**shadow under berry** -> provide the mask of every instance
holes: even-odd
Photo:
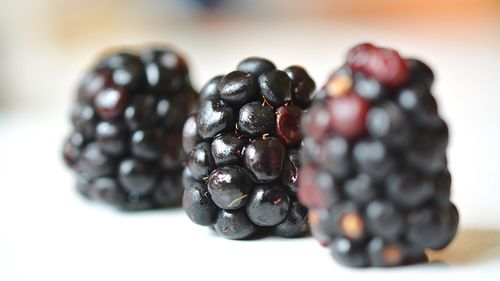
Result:
[[[500,229],[474,228],[459,229],[455,239],[446,249],[436,252],[429,252],[428,255],[430,263],[443,263],[450,266],[462,266],[471,265],[476,263],[487,262],[497,259],[500,259]]]

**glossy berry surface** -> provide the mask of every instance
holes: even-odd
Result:
[[[201,103],[197,117],[196,121],[197,125],[197,131],[201,138],[208,138],[213,137],[218,133],[226,131],[230,131],[234,128],[235,120],[234,112],[233,108],[221,99],[210,99]]]
[[[335,260],[344,265],[354,267],[378,266],[385,267],[404,265],[426,260],[425,255],[426,250],[438,250],[447,246],[455,236],[459,222],[458,210],[450,200],[451,176],[447,168],[446,151],[449,138],[448,127],[439,115],[437,103],[430,91],[434,78],[432,70],[420,60],[402,58],[397,51],[365,43],[354,47],[348,52],[345,64],[332,74],[302,119],[302,130],[304,134],[303,148],[301,153],[302,167],[299,172],[297,190],[299,201],[308,207],[312,233],[323,246],[329,246]]]
[[[269,103],[274,107],[279,106],[291,100],[291,81],[287,74],[283,71],[277,70],[273,70],[264,73],[259,76],[258,81],[261,94],[265,100]]]
[[[285,148],[277,138],[273,137],[269,137],[265,139],[258,139],[250,143],[246,148],[244,161],[246,169],[250,170],[257,179],[262,182],[269,182],[278,178],[281,173],[283,165],[283,161],[286,153]]]
[[[275,127],[274,108],[270,106],[263,106],[259,101],[245,104],[239,111],[238,122],[238,128],[244,133],[251,135],[257,136],[270,133],[274,131]]]
[[[233,104],[243,104],[253,99],[257,96],[257,89],[255,81],[251,74],[239,71],[235,71],[228,74],[221,79],[218,89],[220,98],[228,103]]]
[[[226,210],[237,209],[243,206],[248,199],[252,184],[250,179],[243,169],[238,166],[223,166],[212,171],[208,180],[207,186],[210,193],[215,204],[221,208]]]
[[[286,105],[278,108],[276,112],[276,134],[279,138],[281,142],[288,146],[295,146],[299,144],[302,139],[302,135],[300,127],[300,124],[303,112],[301,108],[291,105]]]
[[[189,218],[196,223],[200,225],[213,225],[217,216],[218,212],[218,208],[213,202],[208,192],[207,188],[204,184],[197,182],[193,182],[193,184],[187,186],[184,192],[183,199],[183,203],[184,209]]]
[[[184,149],[188,155],[187,166],[183,173],[183,182],[185,189],[183,206],[189,218],[197,224],[211,226],[222,236],[231,239],[245,239],[253,235],[270,234],[285,237],[297,237],[305,235],[309,230],[306,208],[297,201],[297,183],[301,162],[299,157],[302,146],[302,134],[300,127],[302,115],[311,103],[315,85],[304,69],[298,66],[288,67],[285,71],[277,70],[273,63],[263,58],[251,57],[239,63],[236,70],[226,75],[217,76],[210,80],[202,88],[200,96],[201,105],[199,111],[185,122],[182,136]]]
[[[311,78],[303,68],[299,66],[291,66],[287,68],[286,67],[285,71],[291,80],[291,85],[293,93],[292,96],[294,103],[304,109],[306,109],[310,106],[314,91],[316,87],[314,82]]]
[[[181,56],[171,49],[154,47],[141,50],[137,52],[121,51],[105,54],[91,69],[81,82],[71,116],[73,131],[64,144],[63,155],[65,163],[74,170],[77,177],[77,189],[86,198],[128,210],[139,210],[171,206],[180,204],[183,192],[181,175],[186,156],[182,148],[182,139],[194,138],[189,145],[194,146],[198,141],[196,127],[194,133],[187,128],[183,133],[183,123],[189,118],[194,122],[190,115],[199,101],[190,84],[187,64]]]
[[[270,226],[277,225],[283,221],[287,217],[290,206],[290,199],[285,189],[278,185],[273,186],[257,186],[254,190],[253,194],[246,206],[246,210],[248,215],[255,224],[262,226]]]

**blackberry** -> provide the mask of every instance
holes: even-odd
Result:
[[[197,224],[211,226],[221,235],[230,239],[243,239],[256,234],[273,234],[284,237],[295,237],[302,236],[308,232],[307,209],[297,202],[297,178],[300,165],[299,155],[302,145],[302,134],[300,130],[300,119],[311,103],[315,85],[304,69],[298,66],[291,66],[283,71],[277,70],[274,64],[266,59],[251,57],[241,62],[236,70],[224,76],[217,76],[212,79],[202,88],[200,96],[201,104],[198,113],[191,116],[185,123],[183,131],[183,147],[188,156],[188,164],[183,174],[184,193],[183,206],[189,218]]]
[[[124,50],[110,53],[101,58],[85,77],[80,85],[71,117],[73,126],[73,131],[64,144],[63,154],[66,164],[75,171],[77,178],[77,190],[86,197],[128,210],[159,208],[180,203],[182,196],[182,163],[187,159],[182,149],[182,126],[193,111],[198,102],[198,97],[191,87],[187,65],[183,58],[171,49],[151,47],[135,53]]]
[[[402,58],[396,51],[366,43],[352,48],[347,55],[346,64],[334,73],[324,87],[317,94],[310,109],[302,120],[302,128],[305,136],[302,157],[303,166],[299,175],[298,197],[301,203],[308,207],[312,233],[323,246],[330,246],[333,256],[339,263],[354,267],[377,266],[396,266],[426,260],[425,251],[429,249],[437,250],[446,246],[454,238],[458,225],[458,211],[450,199],[451,176],[447,168],[446,153],[448,142],[448,129],[445,122],[439,116],[436,102],[430,91],[434,77],[430,68],[419,60]]]

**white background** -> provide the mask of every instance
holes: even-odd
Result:
[[[116,33],[67,50],[41,39],[11,32],[3,34],[15,39],[4,44],[4,66],[2,70],[5,83],[0,87],[5,103],[0,109],[0,280],[164,280],[168,279],[261,280],[347,280],[365,278],[372,280],[410,280],[455,279],[500,280],[500,31],[498,18],[456,22],[436,19],[413,21],[396,20],[362,21],[319,19],[257,20],[247,19],[230,22],[203,21],[203,28],[194,23],[171,25],[126,33]],[[351,269],[339,266],[330,258],[328,250],[322,248],[311,238],[291,240],[272,238],[248,241],[230,241],[216,236],[211,230],[192,224],[180,209],[132,213],[123,213],[82,200],[73,190],[73,176],[62,164],[60,152],[63,139],[69,131],[68,113],[71,105],[71,95],[84,68],[97,51],[108,45],[129,44],[156,41],[172,42],[188,55],[195,85],[199,87],[212,76],[231,71],[242,57],[257,55],[271,58],[280,69],[295,63],[306,67],[320,86],[330,72],[340,64],[347,48],[355,43],[366,40],[398,48],[403,55],[420,57],[432,66],[437,76],[434,92],[438,100],[441,113],[450,126],[449,166],[453,176],[453,200],[460,210],[461,220],[459,233],[455,241],[443,252],[430,253],[432,264],[391,269]]]

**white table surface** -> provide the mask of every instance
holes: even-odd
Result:
[[[39,98],[30,105],[0,109],[0,248],[0,280],[176,280],[180,279],[201,280],[345,280],[365,278],[371,280],[429,280],[446,278],[450,280],[500,280],[500,38],[489,32],[471,38],[469,45],[462,45],[465,34],[445,34],[418,29],[415,33],[399,30],[392,32],[375,27],[316,24],[301,25],[300,31],[295,33],[295,26],[273,25],[274,30],[285,30],[280,35],[257,23],[244,35],[228,36],[221,42],[220,29],[233,30],[238,27],[214,26],[198,37],[172,32],[136,35],[134,42],[168,37],[189,55],[196,85],[214,75],[230,71],[241,58],[250,55],[262,55],[272,58],[281,69],[291,64],[301,64],[308,68],[319,84],[323,83],[329,72],[338,65],[347,47],[361,40],[371,40],[399,48],[406,54],[418,56],[431,63],[438,77],[434,90],[440,105],[440,111],[450,126],[449,166],[453,176],[453,199],[460,211],[461,223],[457,238],[445,251],[431,254],[432,264],[391,269],[350,269],[337,265],[329,256],[329,251],[320,247],[312,238],[290,240],[273,238],[249,241],[230,241],[216,236],[209,229],[195,225],[179,210],[165,210],[134,213],[123,213],[82,200],[74,191],[72,174],[63,166],[60,154],[62,139],[69,131],[67,113],[70,107],[68,92],[72,90],[82,67],[95,50],[95,46],[83,47],[80,51],[62,55],[51,70],[60,84],[43,85],[43,91],[54,90],[54,96],[44,101]],[[116,37],[105,44],[128,42]],[[36,89],[36,85],[27,85],[22,90]],[[34,68],[43,72],[42,65]]]

